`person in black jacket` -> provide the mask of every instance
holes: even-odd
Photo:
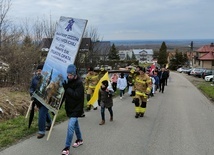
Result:
[[[159,82],[159,92],[163,91],[161,92],[163,93],[164,92],[165,82],[168,76],[167,71],[166,73],[164,66],[163,68],[162,66],[161,71],[159,71],[158,76],[160,81]]]
[[[103,80],[105,81],[102,81],[100,91],[99,89],[98,101],[98,105],[101,106],[101,116],[102,120],[101,121],[99,124],[100,125],[104,125],[105,123],[105,108],[107,108],[110,114],[110,121],[113,121],[113,112],[112,108],[113,106],[113,102],[112,95],[114,91],[113,90],[111,87],[108,87],[109,85],[107,80]]]
[[[69,118],[68,126],[67,130],[67,134],[65,143],[65,147],[62,151],[62,155],[68,155],[69,153],[70,148],[74,132],[75,132],[77,139],[73,145],[71,146],[76,147],[77,147],[83,144],[82,134],[81,133],[79,124],[78,119],[79,116],[80,118],[83,112],[84,102],[84,88],[83,83],[81,79],[76,73],[76,69],[75,65],[72,64],[67,67],[67,83],[66,80],[63,84],[63,85],[65,91],[63,99],[64,102],[65,100],[65,109],[66,113]]]

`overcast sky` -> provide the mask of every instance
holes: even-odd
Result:
[[[214,39],[214,0],[12,0],[12,5],[8,14],[8,15],[12,21],[21,21],[25,19],[34,19],[47,17],[48,20],[51,15],[53,21],[58,21],[61,16],[72,17],[74,18],[87,19],[88,21],[87,27],[91,27],[96,28],[102,40],[116,40],[145,39]]]

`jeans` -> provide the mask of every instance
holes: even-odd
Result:
[[[67,133],[65,147],[70,148],[73,137],[74,131],[75,131],[76,136],[78,140],[82,140],[82,137],[79,124],[78,122],[78,118],[76,117],[71,117],[69,120],[68,124]]]
[[[125,89],[121,90],[120,91],[120,97],[122,97],[125,93]]]
[[[39,132],[37,133],[41,134],[45,134],[46,122],[49,123],[46,125],[50,126],[52,122],[51,119],[50,114],[49,116],[48,109],[44,106],[42,105],[39,109],[39,116],[38,120]]]
[[[102,120],[106,121],[105,120],[105,107],[101,107],[101,114]],[[109,107],[108,110],[109,112],[111,117],[113,117],[113,112],[112,107]]]

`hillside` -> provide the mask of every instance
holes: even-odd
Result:
[[[20,115],[25,115],[28,108],[30,102],[30,98],[28,93],[19,91],[12,87],[7,87],[5,88],[0,88],[0,122],[2,121],[16,117]]]

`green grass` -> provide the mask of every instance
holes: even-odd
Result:
[[[0,150],[1,150],[6,147],[28,137],[36,133],[38,129],[38,112],[35,112],[35,115],[32,123],[30,129],[28,129],[28,118],[25,118],[25,116],[19,116],[13,119],[6,121],[0,123]],[[66,120],[67,118],[64,108],[64,106],[62,106],[58,113],[55,124]],[[53,114],[52,117],[53,119]]]
[[[211,82],[203,82],[199,84],[198,87],[209,99],[210,97],[210,100],[214,101],[214,86],[211,86]]]
[[[30,118],[25,118],[25,116],[19,116],[13,119],[8,120],[6,121],[0,122],[0,151],[5,148],[9,146],[18,142],[19,141],[29,137],[36,133],[38,129],[38,113],[36,110],[35,113],[33,121],[31,125],[30,129],[28,129],[28,119]],[[64,107],[64,103],[58,113],[55,124],[59,123],[68,119],[65,112]],[[114,97],[118,96],[119,92],[120,91],[117,91],[114,96]],[[86,105],[87,102],[86,99],[84,104],[86,108]],[[53,119],[53,115],[51,115],[52,117]]]

